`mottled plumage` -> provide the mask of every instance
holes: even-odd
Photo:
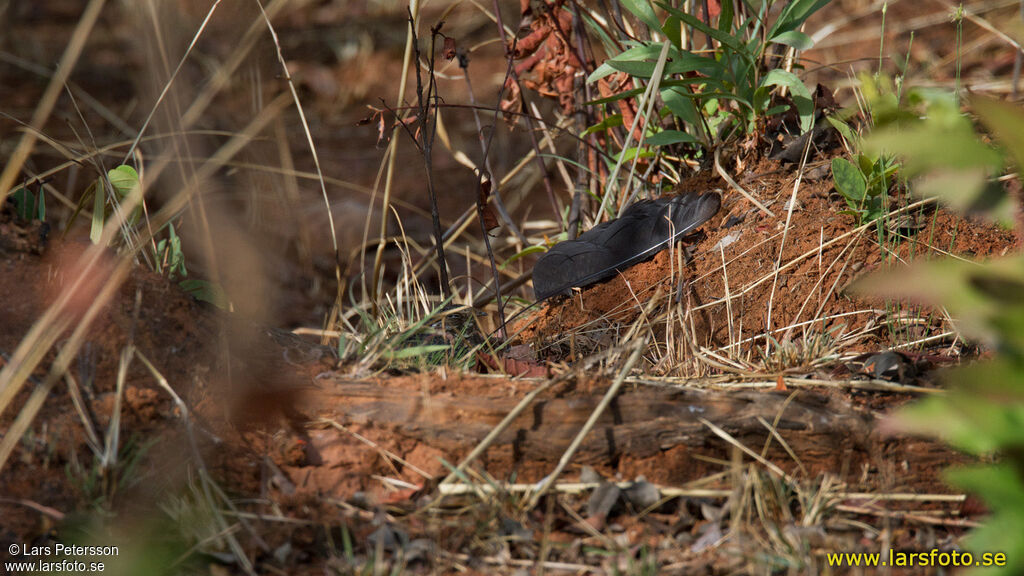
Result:
[[[674,241],[691,232],[714,215],[720,207],[720,196],[716,193],[687,193],[671,197],[637,202],[628,208],[619,218],[600,224],[573,240],[558,243],[538,259],[534,267],[533,278],[535,296],[539,300],[562,294],[570,294],[571,288],[590,285],[612,277],[617,273],[653,256]]]

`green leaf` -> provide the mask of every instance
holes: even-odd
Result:
[[[108,171],[108,178],[114,190],[122,198],[128,195],[133,188],[138,185],[139,179],[138,174],[133,167],[126,165],[120,165]]]
[[[813,47],[813,39],[808,35],[796,30],[791,30],[781,33],[769,40],[772,42],[789,46],[799,50],[808,50]]]
[[[613,156],[613,160],[618,161],[620,156],[622,156],[622,162],[629,162],[638,157],[643,158],[650,158],[655,156],[655,153],[646,148],[630,147],[622,152]]]
[[[799,27],[815,12],[830,2],[832,0],[793,0],[786,5],[783,9],[775,23],[769,32],[768,38],[773,38],[785,32],[793,30]]]
[[[801,129],[804,133],[812,127],[814,113],[813,100],[807,87],[795,74],[781,69],[773,69],[762,79],[761,86],[787,86],[790,90],[791,96],[801,120]]]
[[[27,220],[31,219],[34,201],[34,195],[31,191],[24,187],[20,187],[11,194],[11,198],[15,205],[16,214],[20,219]]]
[[[701,127],[701,120],[694,102],[694,96],[687,87],[674,87],[661,90],[661,96],[666,105],[672,113],[683,121],[695,127]]]
[[[691,135],[685,132],[676,130],[664,130],[646,138],[646,144],[653,146],[662,146],[680,143],[701,143],[698,139]]]
[[[589,127],[580,136],[585,136],[596,133],[602,133],[613,127],[621,126],[623,123],[623,118],[621,114],[615,114],[606,117],[604,120]]]
[[[652,31],[656,31],[661,29],[661,24],[656,15],[650,3],[646,0],[619,0],[620,4],[632,13],[647,26]]]
[[[531,254],[545,252],[546,248],[543,246],[530,246],[511,256],[503,262],[499,267],[499,269],[505,269],[510,264],[522,258]]]
[[[719,30],[725,33],[730,33],[735,12],[732,0],[721,0],[720,5],[721,11],[719,16],[718,27]]]
[[[98,244],[101,240],[105,217],[105,187],[101,182],[97,182],[94,187],[94,196],[91,227],[90,234],[90,239],[93,244]]]
[[[662,1],[656,3],[670,14],[675,16],[691,27],[711,37],[738,54],[741,54],[752,61],[752,55],[747,52],[742,42],[734,36],[726,32],[710,27],[701,20]]]
[[[661,48],[660,44],[642,44],[631,47],[603,63],[589,75],[586,81],[588,83],[592,83],[615,72],[616,69],[609,64],[613,61],[621,62],[626,61],[641,61],[657,59],[660,53]]]
[[[390,350],[383,354],[384,357],[391,360],[396,360],[419,356],[423,356],[449,350],[451,347],[448,345],[424,345],[420,346],[413,346],[401,348],[397,350]]]
[[[834,182],[837,189],[847,200],[854,209],[858,208],[865,196],[866,192],[866,180],[862,172],[851,162],[843,158],[834,158],[831,165]]]
[[[682,39],[682,28],[681,21],[675,16],[669,15],[661,29],[666,38],[669,39],[676,48],[682,49],[683,47],[681,43]]]
[[[38,212],[37,216],[40,221],[46,221],[45,195],[43,189],[40,187],[38,198]]]
[[[670,56],[664,67],[662,77],[667,77],[673,75],[680,75],[692,72],[700,72],[713,71],[720,68],[719,64],[711,59],[680,51],[671,46],[669,53]],[[632,76],[642,78],[651,78],[658,63],[663,43],[649,45],[654,50],[641,52],[645,55],[653,51],[653,56],[641,59],[636,57],[624,58],[620,55],[606,61],[602,66],[606,65],[612,69],[624,72]],[[590,77],[595,77],[597,70]]]
[[[229,310],[230,306],[226,293],[222,287],[218,284],[203,280],[195,279],[187,279],[180,282],[179,285],[183,290],[198,300],[209,303],[223,310]]]

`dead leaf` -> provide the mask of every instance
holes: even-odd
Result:
[[[482,180],[480,186],[478,197],[478,202],[479,214],[485,229],[490,236],[494,236],[496,231],[500,228],[500,224],[492,208],[489,203],[491,184],[490,180]]]

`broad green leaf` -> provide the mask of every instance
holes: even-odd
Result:
[[[793,73],[780,69],[773,69],[766,74],[761,83],[762,86],[787,86],[790,90],[791,96],[801,120],[801,129],[804,133],[812,127],[814,113],[813,100],[809,91],[804,83]]]
[[[629,162],[638,157],[643,158],[650,158],[655,156],[656,154],[646,148],[630,147],[622,152],[613,156],[612,159],[617,162],[619,161],[619,157],[622,156],[622,162]]]
[[[851,162],[843,158],[834,158],[831,165],[834,182],[837,189],[850,203],[852,208],[857,208],[864,199],[866,192],[866,179],[860,170]]]
[[[692,126],[701,126],[701,121],[699,115],[693,100],[694,96],[686,87],[667,88],[661,91],[661,96],[666,105],[674,115]]]
[[[666,77],[677,74],[681,75],[691,72],[701,72],[714,71],[722,68],[714,60],[683,52],[670,48],[670,57],[665,64],[662,77]],[[618,57],[606,61],[602,66],[606,65],[615,70],[621,71],[635,77],[644,78],[651,78],[656,67],[662,44],[659,43],[651,46],[657,49],[656,54],[650,59],[639,60],[634,58],[628,59],[622,59]]]
[[[699,143],[699,140],[693,136],[685,132],[676,130],[665,130],[646,138],[646,143],[653,146],[662,146],[679,143]]]
[[[676,48],[680,49],[684,48],[681,43],[682,39],[682,25],[680,19],[673,15],[669,15],[661,29],[667,39],[669,39]]]
[[[108,178],[114,190],[123,199],[137,185],[139,180],[137,171],[132,167],[127,165],[121,165],[108,171]]]
[[[803,33],[796,30],[790,30],[779,34],[770,40],[772,42],[785,45],[790,46],[799,50],[807,50],[813,47],[813,41],[811,37]]]
[[[641,61],[657,59],[660,53],[661,48],[660,43],[656,44],[644,44],[631,47],[603,63],[589,75],[586,81],[588,83],[592,83],[615,72],[615,68],[610,67],[610,62],[615,61]]]
[[[650,3],[646,0],[618,0],[620,4],[632,13],[647,26],[652,31],[661,30],[661,24],[656,15]]]

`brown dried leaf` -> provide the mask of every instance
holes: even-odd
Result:
[[[500,228],[500,224],[489,202],[491,187],[491,182],[487,180],[481,181],[478,196],[478,203],[479,213],[485,229],[491,236],[495,236],[494,232]]]

